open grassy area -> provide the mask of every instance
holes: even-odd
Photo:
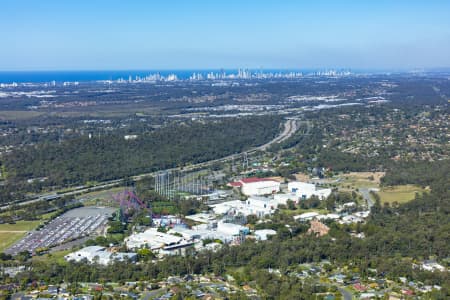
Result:
[[[43,261],[44,262],[48,262],[50,261],[55,262],[61,264],[65,264],[67,263],[64,258],[64,256],[74,251],[72,250],[65,250],[63,251],[57,251],[39,256],[35,256],[32,258],[33,262]]]
[[[25,236],[26,232],[5,232],[0,231],[0,252],[2,252],[4,251],[12,245],[19,240],[24,236]]]
[[[0,224],[0,232],[5,231],[29,231],[37,227],[40,223],[40,221],[18,221],[14,224]]]
[[[343,190],[353,190],[359,188],[374,188],[379,186],[380,178],[385,174],[382,172],[351,172],[351,173],[339,175],[339,178],[337,186]]]
[[[26,235],[27,232],[37,227],[40,223],[40,221],[19,221],[14,224],[0,224],[0,252],[2,252]]]
[[[82,203],[86,206],[112,206],[114,207],[118,205],[112,201],[112,196],[124,190],[124,187],[115,187],[106,190],[96,191],[77,196],[78,199],[84,199]]]
[[[399,185],[401,186],[386,187],[381,189],[378,194],[382,203],[392,203],[396,201],[399,203],[404,203],[413,200],[416,192],[421,193],[425,191],[425,190],[418,186],[412,185]]]

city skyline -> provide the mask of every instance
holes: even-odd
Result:
[[[180,1],[163,2],[155,1],[138,1],[131,3],[116,1],[78,1],[74,4],[47,0],[36,3],[32,1],[20,1],[3,4],[0,14],[0,24],[5,30],[2,36],[3,46],[0,50],[0,71],[57,70],[115,70],[232,69],[240,66],[248,68],[281,69],[302,69],[309,68],[394,69],[437,68],[450,66],[450,5],[447,1],[378,1],[374,3],[361,3],[353,1],[315,1],[311,3],[264,1],[231,1],[221,2],[195,1],[187,3]]]

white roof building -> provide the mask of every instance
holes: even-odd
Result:
[[[243,194],[248,196],[255,195],[264,195],[273,194],[280,191],[280,182],[273,179],[267,178],[259,178],[253,177],[251,178],[245,178],[238,181],[229,183],[229,186],[236,187],[240,187]]]
[[[343,224],[347,224],[358,223],[365,221],[363,219],[354,215],[346,215],[348,216],[344,216],[339,222],[339,223]]]
[[[215,220],[215,216],[209,213],[197,213],[197,214],[185,216],[185,219],[188,219],[196,222],[203,223],[207,223],[212,221]]]
[[[95,262],[103,265],[107,265],[115,261],[135,260],[137,256],[136,253],[131,253],[113,252],[107,251],[106,247],[94,246],[90,246],[81,249],[78,251],[69,254],[64,257],[67,261],[76,261],[78,262],[86,259],[90,264]]]
[[[227,223],[220,221],[217,225],[217,229],[216,229],[219,234],[231,236],[237,236],[241,234],[242,233],[248,232],[248,228],[244,226],[231,223]]]
[[[127,248],[132,249],[137,249],[145,247],[151,248],[149,249],[153,250],[157,250],[169,246],[183,245],[183,238],[173,235],[157,231],[157,228],[151,228],[141,233],[133,234],[126,238],[125,241]]]
[[[319,213],[315,212],[307,212],[293,217],[296,221],[298,220],[302,222],[309,221],[319,216]]]
[[[254,234],[257,240],[262,241],[264,241],[268,239],[268,236],[271,236],[276,235],[276,231],[271,229],[263,229],[261,230],[256,230],[255,229]]]
[[[278,204],[277,203],[274,199],[264,197],[252,196],[246,200],[246,208],[248,212],[248,213],[244,215],[248,215],[253,214],[259,217],[263,217],[267,215],[271,215],[277,208]]]
[[[183,236],[183,238],[189,241],[196,241],[208,239],[216,240],[220,240],[225,243],[228,243],[233,241],[243,233],[247,233],[250,231],[247,227],[231,223],[227,223],[222,221],[218,221],[217,226],[210,226],[210,224],[202,224],[194,226],[190,229],[185,227],[176,226],[169,231],[172,233],[177,233]]]
[[[358,211],[360,212],[356,212],[352,215],[354,215],[361,218],[366,218],[370,215],[370,211]]]
[[[316,218],[320,220],[336,220],[340,219],[340,216],[337,214],[329,213],[331,214],[322,215],[318,215]]]
[[[295,193],[298,198],[303,199],[307,199],[314,195],[318,197],[321,200],[326,199],[330,194],[331,196],[332,190],[330,189],[317,189],[317,187],[313,184],[306,183],[304,182],[294,181],[288,183],[288,191],[291,193]]]
[[[278,206],[279,205],[287,205],[287,201],[290,200],[295,201],[293,202],[298,203],[299,198],[296,193],[289,192],[291,193],[281,194],[274,194],[274,199]]]
[[[443,272],[447,269],[445,267],[441,265],[434,261],[424,261],[421,266],[423,270],[429,271],[431,272],[438,271]]]
[[[237,200],[225,202],[219,204],[211,205],[212,208],[215,214],[221,215],[225,214],[234,215],[238,215],[240,214],[245,216],[252,215],[256,215],[261,218],[267,215],[271,215],[277,208],[278,202],[271,198],[255,196],[251,196],[245,201],[241,201]]]

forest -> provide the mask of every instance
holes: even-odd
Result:
[[[15,191],[15,198],[20,198],[16,191],[29,191],[38,192],[46,187],[54,187],[82,185],[89,181],[103,181],[175,167],[202,162],[241,152],[251,147],[263,144],[277,135],[280,129],[281,117],[247,117],[204,122],[194,121],[171,125],[164,128],[139,135],[136,139],[125,140],[123,135],[111,134],[90,137],[84,136],[59,142],[45,142],[32,145],[14,151],[2,157],[2,169],[7,175],[7,184],[2,187],[2,202],[12,198],[10,192]],[[45,178],[45,180],[35,180],[31,185],[25,182],[32,178]]]

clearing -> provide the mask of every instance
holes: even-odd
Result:
[[[90,192],[85,194],[79,195],[75,198],[77,198],[86,206],[110,206],[115,207],[119,205],[113,201],[113,196],[122,191],[126,188],[122,187],[114,187],[109,189],[105,190]]]
[[[343,190],[352,190],[362,188],[377,188],[380,183],[380,179],[384,176],[385,172],[349,172],[351,173],[346,173],[338,175],[339,179],[338,187]]]
[[[401,185],[397,186],[394,186],[382,188],[379,192],[377,192],[380,197],[381,203],[389,203],[391,204],[396,201],[400,204],[413,200],[416,192],[419,193],[426,191],[426,190],[418,186],[412,185]]]

